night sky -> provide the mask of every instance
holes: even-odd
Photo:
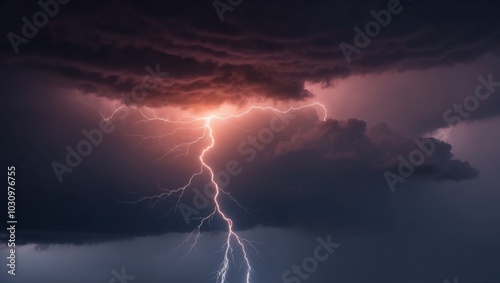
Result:
[[[500,1],[362,0],[347,1],[319,0],[188,0],[182,1],[4,0],[0,5],[0,88],[4,107],[1,112],[2,138],[2,164],[6,176],[15,166],[15,275],[8,274],[12,239],[8,214],[9,182],[1,192],[0,279],[1,283],[329,283],[444,283],[500,283],[500,131]]]

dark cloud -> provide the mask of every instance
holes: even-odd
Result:
[[[390,188],[384,177],[386,170],[397,174],[400,155],[407,160],[411,152],[419,149],[413,140],[401,136],[382,123],[367,130],[366,122],[353,119],[345,121],[331,120],[319,122],[315,113],[307,112],[298,115],[286,131],[275,138],[274,143],[267,146],[259,152],[256,159],[248,162],[240,157],[243,173],[230,183],[231,192],[246,208],[254,208],[250,216],[238,213],[241,227],[257,225],[314,227],[326,222],[337,227],[350,226],[377,229],[389,224],[391,218],[388,206]],[[410,183],[425,181],[466,180],[477,178],[479,171],[466,162],[453,158],[451,145],[435,139],[429,139],[436,144],[434,154],[427,157],[422,165],[416,166],[415,173],[406,180]],[[231,145],[224,144],[224,148],[236,148],[237,144]],[[399,184],[400,188],[406,187]]]
[[[249,210],[248,214],[225,196],[220,199],[230,215],[237,219],[236,229],[246,229],[260,225],[276,227],[304,227],[318,229],[326,221],[332,227],[347,227],[371,231],[383,229],[392,223],[393,217],[388,204],[390,191],[382,173],[387,170],[396,170],[398,155],[405,156],[416,147],[412,140],[404,138],[383,124],[367,129],[365,122],[353,119],[344,121],[332,120],[320,122],[314,110],[297,111],[282,131],[276,133],[272,141],[261,150],[255,150],[255,158],[250,161],[247,153],[249,136],[255,136],[268,127],[275,116],[268,111],[256,111],[245,117],[215,124],[213,129],[218,138],[216,146],[206,157],[216,172],[224,170],[228,161],[236,159],[243,172],[233,177],[225,189]],[[117,131],[105,137],[105,143],[94,151],[73,173],[64,175],[64,183],[59,183],[50,165],[54,160],[64,161],[66,145],[74,146],[81,138],[72,129],[91,129],[91,125],[98,125],[98,117],[81,119],[78,114],[70,119],[54,121],[65,112],[79,113],[66,104],[61,110],[56,107],[39,108],[29,113],[18,112],[9,114],[10,118],[18,120],[17,127],[12,129],[5,148],[18,148],[5,153],[6,160],[15,160],[19,171],[19,217],[24,222],[17,243],[92,243],[136,236],[155,235],[167,232],[189,232],[196,224],[195,220],[187,224],[179,209],[168,214],[177,202],[177,196],[161,199],[153,209],[148,200],[134,204],[140,197],[158,194],[164,189],[173,189],[185,184],[191,173],[198,171],[197,154],[202,147],[192,147],[193,154],[182,158],[158,159],[166,150],[154,141],[138,144],[139,139],[129,136],[138,130],[148,132],[144,124],[130,130],[128,125],[117,123]],[[435,154],[428,159],[404,185],[422,181],[464,180],[477,177],[477,171],[465,162],[454,159],[449,145],[439,141]],[[208,180],[207,175],[197,178],[180,202],[194,208],[195,187],[202,191]],[[29,103],[37,105],[42,96],[46,106],[57,105],[57,99],[51,101],[41,92],[39,98]],[[224,229],[219,220],[215,219],[205,229],[215,231]],[[210,203],[198,210],[201,216],[209,212],[213,207]],[[58,127],[52,128],[52,135],[43,135],[44,129],[55,122]],[[33,120],[46,126],[39,129],[33,129]],[[43,150],[30,145],[30,140],[36,140]],[[46,111],[60,113],[52,116],[44,115]],[[131,115],[129,123],[142,117]],[[158,136],[158,127],[152,126]]]
[[[143,82],[147,66],[169,73],[160,88],[150,91],[144,103],[152,106],[171,105],[194,108],[212,106],[225,102],[240,104],[250,99],[301,100],[313,95],[304,88],[304,81],[325,82],[354,74],[376,73],[391,69],[403,70],[448,65],[473,59],[498,47],[498,20],[492,9],[482,9],[479,4],[458,3],[402,2],[405,9],[348,65],[338,45],[343,41],[351,43],[354,36],[353,26],[362,26],[371,19],[370,11],[385,8],[386,2],[277,1],[271,3],[260,1],[244,2],[221,23],[210,1],[168,3],[153,1],[137,3],[130,1],[111,2],[75,0],[60,8],[60,12],[27,45],[21,45],[19,54],[14,55],[8,42],[2,43],[3,57],[8,63],[2,66],[2,73],[14,84],[22,79],[33,87],[28,92],[40,94],[33,104],[26,104],[26,98],[18,88],[14,92],[18,97],[8,97],[8,101],[20,111],[16,113],[5,112],[5,120],[17,120],[17,127],[6,144],[17,151],[6,153],[10,160],[18,160],[43,182],[26,181],[29,191],[21,194],[38,218],[59,220],[51,226],[25,214],[26,241],[56,242],[61,241],[85,242],[137,235],[157,234],[168,231],[187,231],[191,229],[178,213],[168,218],[168,225],[158,225],[160,219],[176,203],[176,199],[163,201],[157,210],[143,212],[147,205],[127,205],[116,200],[137,200],[136,191],[149,195],[157,192],[157,183],[168,188],[182,185],[196,161],[196,156],[174,163],[159,165],[146,159],[159,153],[130,147],[118,131],[108,137],[110,142],[66,179],[64,186],[58,184],[50,165],[52,161],[64,159],[64,145],[77,143],[82,136],[67,129],[85,129],[98,123],[96,117],[81,119],[79,111],[64,109],[54,97],[48,98],[47,93],[35,90],[42,80],[58,87],[68,87],[110,98],[119,98]],[[335,214],[338,225],[362,225],[375,210],[381,226],[386,213],[385,196],[389,191],[382,174],[387,170],[396,170],[398,155],[407,156],[415,147],[414,140],[403,138],[383,124],[368,129],[364,121],[354,119],[319,122],[316,115],[306,112],[269,145],[254,162],[246,164],[243,156],[238,157],[245,171],[230,184],[239,201],[254,212],[248,218],[236,207],[230,211],[241,218],[240,229],[261,225],[284,226],[311,226]],[[467,163],[453,158],[450,145],[438,141],[436,153],[417,169],[412,180],[434,181],[471,179],[477,177],[477,171]],[[224,147],[215,149],[213,164],[222,169],[231,154],[238,156],[237,145],[247,137],[235,132],[230,140],[217,139]],[[6,30],[18,32],[22,26],[18,18],[35,12],[22,5],[9,3]],[[270,119],[267,114],[252,117],[262,122],[246,126],[255,131]],[[45,145],[43,153],[29,143],[36,138]],[[375,209],[366,203],[369,199],[381,200]],[[23,68],[21,72],[7,74],[10,66]],[[32,121],[44,122],[42,127],[33,130]],[[26,105],[35,110],[27,114],[21,112]],[[28,69],[42,73],[27,77]],[[193,196],[188,193],[183,200],[189,203]],[[206,180],[198,180],[196,185],[203,186]],[[32,107],[43,103],[47,108]],[[4,89],[14,89],[6,82]],[[220,229],[216,222],[212,229]]]
[[[359,120],[351,119],[346,121],[330,120],[314,125],[306,131],[297,133],[286,140],[279,143],[275,150],[275,155],[281,156],[305,153],[318,159],[331,162],[332,167],[341,167],[346,168],[346,165],[355,164],[360,168],[377,171],[391,170],[396,172],[399,164],[398,155],[403,156],[407,161],[412,151],[420,150],[416,142],[401,137],[385,124],[375,125],[367,134],[366,123]],[[430,156],[416,170],[416,175],[423,175],[424,179],[447,180],[463,180],[478,177],[478,171],[465,162],[453,158],[451,145],[433,138],[428,139],[418,139],[419,143],[432,142],[436,148]],[[335,162],[341,165],[335,166]]]
[[[347,64],[339,45],[342,41],[352,45],[356,26],[362,28],[373,18],[369,11],[386,9],[388,0],[331,1],[327,0],[244,0],[220,22],[211,0],[168,1],[152,0],[69,0],[29,43],[19,45],[19,55],[14,53],[6,35],[11,31],[21,35],[21,16],[30,18],[40,9],[36,0],[9,0],[1,2],[0,85],[4,107],[0,115],[3,139],[0,148],[3,168],[16,166],[16,255],[19,271],[15,277],[0,272],[1,282],[108,282],[122,267],[139,282],[213,282],[214,271],[220,268],[221,245],[226,238],[227,224],[217,215],[206,221],[196,247],[184,245],[201,218],[214,210],[213,200],[202,195],[210,183],[207,171],[193,179],[185,193],[163,198],[156,195],[184,186],[200,168],[199,154],[210,142],[209,137],[189,147],[189,152],[167,151],[202,134],[203,120],[176,131],[178,124],[139,121],[160,106],[174,106],[154,112],[172,119],[226,103],[246,109],[248,102],[285,107],[312,98],[325,104],[329,118],[320,122],[319,113],[307,108],[285,115],[261,109],[231,120],[210,119],[216,144],[204,156],[224,190],[219,200],[234,229],[256,247],[248,250],[253,270],[252,281],[263,283],[279,282],[282,274],[294,264],[305,264],[317,245],[316,238],[330,236],[342,246],[328,261],[321,262],[307,282],[439,282],[459,276],[461,282],[491,282],[498,278],[499,199],[498,186],[498,120],[476,121],[499,115],[500,96],[494,95],[483,101],[456,128],[433,131],[452,124],[442,114],[473,96],[480,75],[500,79],[500,26],[498,1],[454,1],[402,0],[403,12],[391,16],[391,23]],[[67,151],[86,139],[84,131],[95,129],[116,104],[108,99],[121,99],[142,84],[148,91],[144,100],[124,99],[125,104],[149,105],[143,108],[128,107],[128,118],[113,118],[114,131],[103,135],[103,141],[59,182],[52,162],[66,163]],[[384,172],[398,173],[400,163],[419,148],[415,140],[434,144],[435,149],[392,194]],[[242,279],[241,254],[236,248],[231,265],[230,280]],[[8,253],[5,235],[0,234],[0,253]],[[145,80],[146,74],[159,73],[156,78]],[[430,133],[445,140],[424,137]],[[184,253],[193,250],[192,258]]]
[[[354,74],[375,73],[391,69],[404,70],[454,64],[469,61],[487,53],[496,52],[499,46],[499,23],[494,2],[487,2],[489,8],[476,1],[402,1],[403,11],[397,15],[393,15],[391,23],[358,54],[353,54],[352,63],[348,65],[338,45],[344,41],[353,45],[354,26],[362,27],[373,18],[369,11],[387,9],[387,1],[273,1],[244,1],[231,12],[225,13],[225,20],[221,23],[211,1],[141,1],[82,1],[74,0],[60,7],[60,12],[27,44],[21,44],[19,54],[15,55],[8,41],[2,43],[3,55],[8,61],[65,78],[66,83],[84,91],[118,99],[123,92],[129,93],[134,86],[141,85],[145,67],[159,64],[162,71],[171,73],[162,88],[152,91],[142,103],[154,106],[173,105],[188,107],[213,107],[225,102],[234,104],[245,103],[249,99],[302,100],[312,95],[304,89],[304,81],[325,82]],[[2,31],[20,33],[22,23],[19,18],[33,13],[38,8],[33,1],[26,5],[7,3],[4,9],[9,22]],[[59,79],[56,84],[60,85],[64,82]]]

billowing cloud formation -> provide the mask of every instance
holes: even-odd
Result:
[[[146,99],[140,102],[151,106],[174,105],[185,107],[214,107],[223,103],[239,104],[262,99],[285,100],[301,100],[313,95],[303,88],[306,81],[329,83],[333,79],[356,74],[375,73],[391,69],[402,70],[447,65],[471,60],[485,53],[496,52],[499,46],[499,21],[494,7],[485,8],[477,1],[446,2],[418,1],[401,1],[401,13],[392,14],[390,23],[358,53],[351,54],[352,60],[349,65],[338,44],[345,42],[354,46],[355,26],[363,29],[368,22],[374,19],[370,12],[388,9],[386,1],[300,1],[244,1],[231,12],[225,12],[225,20],[221,22],[211,1],[183,1],[169,2],[147,1],[73,1],[61,7],[59,13],[26,44],[19,45],[19,54],[15,55],[8,40],[2,44],[3,53],[9,61],[43,71],[49,78],[58,77],[57,84],[62,85],[61,77],[65,79],[67,85],[78,88],[83,91],[118,99],[124,93],[130,93],[135,86],[142,85],[146,67],[160,65],[161,71],[170,73],[161,88],[150,91]],[[21,16],[30,15],[23,4],[6,5],[11,20],[5,29],[21,35]]]
[[[345,121],[331,120],[318,122],[317,117],[306,113],[299,115],[284,135],[277,137],[275,143],[264,148],[258,153],[261,157],[249,163],[247,172],[246,161],[242,161],[243,172],[230,187],[235,191],[231,193],[246,207],[253,208],[250,222],[242,225],[259,225],[308,226],[327,221],[333,225],[344,225],[346,221],[354,225],[361,225],[371,217],[374,225],[384,221],[373,215],[380,213],[386,217],[385,212],[389,186],[384,177],[384,172],[391,171],[397,175],[400,155],[407,160],[411,152],[419,149],[415,141],[400,136],[384,124],[380,124],[368,129],[365,122],[353,119]],[[409,182],[422,181],[466,180],[478,177],[478,171],[466,162],[453,158],[450,145],[434,139],[426,139],[435,145],[433,152],[421,165],[415,167],[413,175],[408,178]]]
[[[386,170],[393,169],[397,171],[398,155],[406,155],[406,161],[413,150],[421,150],[417,145],[426,145],[429,150],[430,156],[417,169],[416,173],[421,174],[427,179],[445,180],[449,179],[456,180],[470,179],[478,176],[478,171],[470,167],[468,163],[453,159],[452,148],[449,144],[432,138],[424,139],[418,139],[414,141],[406,140],[402,138],[384,124],[375,125],[367,134],[366,123],[359,120],[351,119],[346,121],[330,120],[315,125],[303,132],[299,132],[288,139],[279,143],[274,151],[276,155],[281,156],[302,153],[311,154],[321,159],[341,164],[357,164],[370,170]]]
[[[400,136],[383,124],[368,128],[363,121],[353,119],[345,121],[332,120],[320,121],[314,110],[305,110],[286,117],[276,117],[272,112],[256,111],[243,118],[214,125],[217,142],[206,158],[216,172],[226,170],[228,161],[236,161],[241,172],[220,184],[242,205],[248,209],[248,214],[225,195],[221,200],[230,215],[239,220],[235,224],[237,229],[246,229],[257,226],[319,228],[326,221],[333,227],[353,227],[357,229],[379,229],[391,223],[392,217],[388,203],[391,194],[383,174],[387,170],[397,171],[398,155],[405,156],[417,147],[412,140]],[[59,147],[54,144],[52,136],[37,135],[38,143],[51,145],[41,160],[33,160],[30,156],[37,156],[37,149],[26,145],[26,141],[17,142],[17,146],[24,149],[24,156],[9,152],[6,158],[16,160],[25,167],[33,168],[34,178],[23,182],[23,190],[18,198],[30,203],[30,212],[22,215],[25,231],[20,234],[19,243],[34,241],[39,243],[68,242],[77,243],[103,241],[132,236],[191,231],[196,221],[186,222],[186,214],[190,219],[208,213],[213,206],[209,198],[205,202],[200,195],[209,181],[206,175],[198,177],[182,197],[183,208],[168,214],[177,203],[176,196],[159,201],[152,210],[149,201],[130,203],[139,199],[139,195],[150,196],[167,189],[174,189],[186,183],[191,173],[197,172],[196,153],[200,148],[195,146],[187,158],[159,160],[157,152],[166,150],[155,143],[143,143],[138,147],[123,137],[125,128],[118,123],[119,130],[105,138],[104,148],[99,148],[59,184],[50,166],[53,156],[64,158]],[[477,170],[465,162],[454,159],[449,144],[437,142],[435,153],[426,160],[404,184],[400,184],[402,189],[416,181],[464,180],[477,177]],[[271,120],[276,130],[271,141],[261,142],[263,129],[268,129]],[[33,114],[28,113],[19,130],[26,134],[25,127],[30,128]],[[57,225],[51,226],[40,225],[39,219],[58,218]],[[224,229],[215,218],[207,229],[215,230]],[[249,142],[252,137],[257,137],[258,147]],[[185,210],[187,205],[198,212],[193,214]],[[47,195],[51,196],[42,202],[35,201]],[[60,127],[64,128],[66,121],[60,121]]]

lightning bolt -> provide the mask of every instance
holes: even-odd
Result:
[[[201,230],[204,224],[218,215],[227,224],[227,233],[225,242],[221,249],[224,255],[221,263],[216,273],[217,282],[222,283],[228,283],[228,275],[230,268],[230,258],[234,259],[233,251],[236,247],[241,251],[243,258],[243,263],[246,267],[245,276],[245,282],[250,283],[253,269],[249,258],[247,245],[251,246],[257,251],[253,245],[247,240],[242,237],[234,230],[233,221],[224,211],[220,203],[221,194],[227,195],[237,204],[244,209],[230,194],[222,189],[215,180],[214,170],[205,160],[206,154],[216,145],[216,140],[212,126],[212,122],[216,120],[225,121],[229,119],[242,117],[255,110],[272,111],[283,114],[293,111],[297,111],[305,108],[320,107],[323,111],[323,121],[326,121],[328,113],[326,107],[318,101],[307,105],[296,107],[291,107],[285,110],[280,110],[276,108],[268,106],[251,106],[245,111],[239,114],[221,116],[213,115],[202,117],[189,117],[178,120],[171,120],[167,118],[158,117],[154,111],[148,108],[144,108],[154,114],[151,118],[143,111],[137,107],[131,107],[138,112],[143,119],[135,123],[144,123],[154,121],[158,121],[173,125],[179,125],[174,130],[162,135],[152,136],[135,135],[141,138],[141,141],[152,139],[162,140],[181,131],[202,132],[197,136],[189,141],[174,145],[168,149],[161,159],[175,152],[180,151],[182,155],[187,156],[190,152],[190,147],[204,140],[208,140],[209,144],[204,148],[198,158],[200,162],[200,168],[198,172],[193,173],[185,185],[176,189],[170,190],[162,189],[158,186],[163,192],[157,195],[149,196],[141,196],[137,201],[125,203],[134,204],[142,202],[148,202],[148,208],[154,208],[158,202],[175,194],[178,194],[177,204],[168,212],[166,216],[174,210],[177,210],[184,192],[189,188],[196,177],[208,172],[211,182],[215,189],[215,194],[213,197],[214,208],[212,212],[205,217],[199,218],[200,222],[179,247],[188,243],[192,239],[189,252],[196,246],[201,235]],[[117,107],[109,117],[102,117],[106,120],[112,119],[124,106]],[[200,123],[200,126],[192,127],[186,126],[195,123]]]

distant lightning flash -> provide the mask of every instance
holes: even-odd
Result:
[[[195,247],[201,234],[201,229],[205,223],[217,215],[221,217],[227,225],[228,230],[226,240],[222,247],[222,251],[224,255],[223,259],[216,274],[217,283],[228,283],[228,275],[230,268],[230,256],[234,262],[233,248],[232,244],[234,241],[241,252],[242,252],[244,264],[246,267],[245,282],[250,283],[252,270],[253,271],[249,258],[246,243],[254,248],[251,243],[236,233],[233,228],[233,221],[223,210],[220,204],[220,199],[221,193],[227,195],[241,207],[237,201],[227,192],[220,187],[215,180],[214,170],[210,166],[205,160],[206,155],[215,145],[215,139],[211,122],[215,120],[225,120],[242,117],[254,110],[268,110],[284,114],[289,112],[311,107],[318,106],[322,108],[324,113],[323,118],[325,122],[327,118],[327,110],[325,106],[318,102],[298,107],[291,107],[286,110],[280,110],[273,107],[268,107],[252,106],[245,111],[239,114],[223,116],[223,117],[213,115],[202,117],[190,117],[188,120],[184,119],[173,121],[167,118],[160,118],[154,113],[153,117],[149,117],[143,111],[136,107],[132,108],[137,110],[144,119],[136,123],[159,121],[174,125],[180,125],[178,128],[163,135],[151,136],[140,136],[142,141],[150,139],[156,139],[160,140],[181,131],[202,131],[197,137],[190,141],[174,145],[160,158],[163,158],[176,151],[183,151],[185,156],[189,154],[191,146],[196,144],[205,139],[209,139],[209,145],[204,148],[199,156],[200,168],[198,172],[192,174],[186,185],[173,190],[165,190],[160,194],[152,196],[143,196],[133,203],[147,202],[149,208],[154,208],[158,201],[162,200],[174,194],[178,194],[178,198],[177,205],[170,210],[169,213],[178,208],[181,199],[185,191],[192,183],[195,177],[202,175],[206,170],[209,174],[211,182],[215,188],[215,194],[213,198],[214,205],[214,209],[210,214],[203,218],[199,218],[200,222],[181,245],[186,244],[190,239],[194,237],[190,251]],[[103,119],[107,120],[112,119],[116,113],[124,107],[124,105],[115,109],[111,116]],[[195,127],[186,127],[185,124],[191,124],[198,122],[203,122],[201,126]]]

